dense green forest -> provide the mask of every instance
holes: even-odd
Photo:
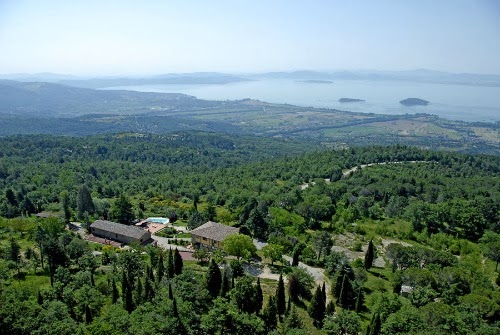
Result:
[[[0,329],[3,334],[240,334],[360,334],[498,334],[500,313],[499,277],[496,264],[500,259],[500,157],[463,154],[399,146],[378,146],[331,149],[310,142],[197,132],[182,132],[165,135],[129,133],[88,137],[18,136],[0,138],[0,306]],[[68,221],[90,222],[100,217],[125,223],[152,215],[168,217],[195,228],[209,219],[239,227],[241,232],[269,244],[239,261],[218,252],[195,261],[182,261],[177,252],[133,245],[129,252],[86,242],[79,235],[64,228]],[[242,271],[258,264],[268,266],[280,279],[255,278]],[[324,272],[325,277],[319,281],[304,270],[309,265]],[[43,211],[57,216],[46,219],[33,217]]]

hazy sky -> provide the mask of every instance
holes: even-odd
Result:
[[[396,0],[336,1],[250,0],[246,1],[188,0],[169,1],[165,0],[70,0],[0,0],[0,73],[33,72],[49,72],[90,75],[113,74],[151,74],[202,71],[249,72],[305,69],[316,70],[360,69],[399,70],[424,68],[456,72],[491,73],[500,74],[500,1],[425,0],[411,1]]]

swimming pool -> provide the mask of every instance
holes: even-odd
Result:
[[[158,217],[151,217],[146,219],[147,222],[155,223],[166,224],[170,223],[168,218]]]

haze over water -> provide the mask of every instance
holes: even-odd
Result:
[[[422,113],[433,114],[443,118],[454,120],[495,122],[500,120],[500,87],[493,87],[388,81],[352,80],[337,80],[331,83],[311,83],[285,79],[275,80],[269,79],[218,85],[146,85],[111,87],[106,89],[123,89],[147,92],[182,93],[209,100],[236,100],[250,98],[273,103],[284,103],[301,106],[327,108],[366,113],[385,114],[409,114]],[[426,106],[402,106],[399,101],[410,97],[423,99],[431,102]],[[362,99],[366,102],[344,103],[337,102],[342,97]]]

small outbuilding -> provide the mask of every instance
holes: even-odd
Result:
[[[402,285],[401,288],[400,293],[403,297],[407,298],[414,290],[414,287],[407,285]]]
[[[226,237],[230,235],[239,233],[239,228],[232,227],[212,221],[208,221],[208,222],[194,229],[189,233],[191,233],[192,245],[196,247],[204,247],[210,249],[216,248],[221,250],[223,246],[222,242]]]
[[[92,235],[101,237],[105,238],[123,243],[130,243],[134,242],[143,243],[151,239],[151,233],[148,231],[141,228],[136,227],[109,221],[102,220],[98,220],[90,225]]]

